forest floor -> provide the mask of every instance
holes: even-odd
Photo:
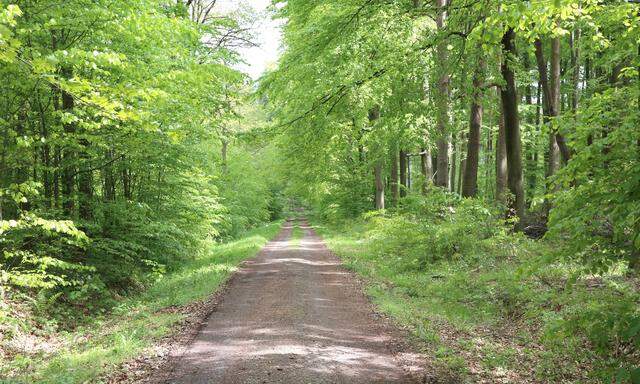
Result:
[[[194,383],[412,383],[424,382],[421,357],[405,342],[405,334],[374,310],[355,275],[343,268],[339,259],[328,250],[324,243],[302,219],[297,226],[287,221],[278,237],[266,245],[257,257],[245,262],[229,283],[223,297],[194,340],[168,363],[168,368],[159,370],[151,382]]]

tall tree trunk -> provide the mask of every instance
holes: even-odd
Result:
[[[385,201],[384,197],[385,193],[385,185],[383,173],[383,167],[384,163],[381,158],[375,162],[374,167],[375,189],[375,207],[377,210],[381,210],[385,209]],[[369,110],[368,118],[371,126],[375,125],[380,116],[380,106],[375,106]]]
[[[502,43],[504,55],[503,61],[501,67],[501,71],[505,82],[505,86],[501,93],[502,104],[504,113],[505,125],[505,133],[508,170],[508,183],[510,191],[515,197],[514,208],[519,219],[515,229],[522,230],[526,216],[525,196],[523,187],[521,142],[518,109],[518,100],[515,77],[511,62],[517,55],[515,45],[515,32],[513,28],[509,28],[502,37]]]
[[[18,151],[19,154],[24,153],[25,157],[20,157],[15,168],[15,173],[12,182],[18,184],[26,183],[29,180],[30,174],[28,159],[26,156],[28,151],[24,151]],[[15,129],[16,136],[19,138],[26,137],[27,134],[25,125],[28,123],[28,110],[29,106],[26,102],[20,109],[17,122]],[[31,209],[31,201],[26,201],[28,202],[19,203],[20,210],[27,211]],[[17,217],[18,211],[9,214]]]
[[[103,177],[103,199],[106,201],[115,201],[116,197],[115,178],[112,165],[113,157],[113,150],[109,149],[106,154],[105,158],[107,165],[102,169]]]
[[[79,207],[79,214],[81,218],[87,220],[92,217],[92,212],[91,203],[93,196],[93,172],[91,169],[90,157],[87,151],[88,151],[89,144],[86,139],[81,139],[80,144],[82,147],[82,151],[80,152],[81,164],[85,169],[80,172],[78,176]]]
[[[465,171],[467,161],[466,157],[462,157],[465,155],[462,152],[462,150],[463,144],[460,145],[461,153],[461,158],[459,170],[458,174],[457,189],[457,193],[461,195],[462,193],[463,178]]]
[[[375,209],[380,210],[386,209],[385,208],[384,190],[385,186],[383,174],[383,164],[382,160],[378,160],[375,165],[374,168],[375,185],[376,189],[375,196]]]
[[[457,138],[455,134],[451,135],[450,148],[450,153],[451,157],[450,161],[451,167],[450,171],[449,190],[455,193],[456,189],[456,182],[458,154],[457,146],[458,142]]]
[[[487,130],[486,140],[484,150],[484,161],[485,167],[484,188],[485,196],[495,198],[492,194],[492,187],[491,183],[494,170],[488,165],[493,163],[493,139],[491,130]]]
[[[44,141],[41,149],[41,153],[43,170],[42,175],[44,194],[44,206],[47,208],[51,208],[52,191],[51,168],[51,153],[49,141],[49,133],[43,106],[39,93],[36,94],[41,130],[41,135]]]
[[[552,74],[551,79],[551,98],[553,117],[559,117],[561,105],[561,44],[560,37],[556,37],[552,40],[551,49],[552,47],[551,56],[551,70]],[[569,150],[566,143],[566,139],[558,131],[554,124],[554,136],[563,162],[567,163],[570,157]]]
[[[472,99],[470,109],[470,120],[468,137],[467,142],[467,154],[464,169],[464,175],[462,189],[462,197],[476,197],[478,188],[477,182],[479,162],[480,140],[483,115],[482,96],[482,87],[484,68],[484,60],[479,58],[478,66],[474,72],[472,83],[473,84]]]
[[[543,123],[546,125],[552,124],[551,118],[558,116],[559,100],[556,96],[555,89],[559,85],[559,81],[555,81],[551,86],[549,83],[549,77],[547,71],[547,62],[544,57],[543,45],[541,40],[537,39],[534,44],[539,76],[539,83],[542,90],[543,98],[542,108],[543,112]],[[554,175],[560,167],[560,154],[556,136],[553,132],[550,132],[548,140],[545,176],[548,178]],[[552,79],[556,79],[556,73],[559,77],[559,61],[552,66]],[[546,203],[547,210],[551,207]],[[553,44],[552,50],[557,47]],[[553,55],[556,60],[557,56]]]
[[[505,120],[503,109],[500,108],[498,123],[498,132],[496,140],[496,201],[503,204],[506,204],[506,193],[508,186],[508,169],[506,149]],[[502,92],[500,88],[497,88],[497,93],[502,101]]]
[[[9,172],[8,168],[6,164],[7,155],[9,144],[9,126],[6,124],[4,124],[2,144],[2,151],[0,155],[0,188],[6,188],[10,182],[9,177]],[[0,220],[4,220],[4,203],[5,199],[4,194],[0,194]]]
[[[411,157],[409,156],[408,155],[406,159],[407,165],[407,189],[406,193],[410,192],[412,187],[411,168]]]
[[[122,161],[121,175],[123,188],[123,197],[130,202],[133,198],[132,188],[131,175],[131,169],[130,169],[125,156],[123,156]]]
[[[63,165],[62,184],[62,205],[65,215],[69,216],[73,216],[75,207],[75,198],[74,194],[75,188],[75,166],[76,159],[73,141],[75,140],[74,136],[76,131],[74,123],[63,123],[66,142],[66,147],[63,151],[62,156]],[[62,110],[70,114],[74,107],[74,100],[73,96],[62,89]],[[71,70],[64,70],[63,76],[66,78],[71,78]]]
[[[400,182],[400,197],[406,197],[408,188],[407,167],[408,169],[407,155],[406,151],[400,149],[399,156],[399,160],[400,168],[399,166]]]
[[[433,165],[432,160],[431,153],[430,149],[422,149],[420,154],[421,162],[421,172],[423,179],[422,194],[426,195],[430,186],[433,182]]]
[[[544,57],[544,53],[541,40],[537,39],[534,43],[537,63],[540,79],[540,83],[543,93],[543,114],[546,119],[546,124],[552,123],[549,121],[559,115],[560,107],[560,86],[561,82],[560,71],[560,37],[552,39],[551,70],[551,77],[550,81],[547,71],[547,63]],[[552,124],[552,132],[553,140],[549,139],[549,158],[548,169],[553,170],[555,174],[553,159],[557,158],[557,152],[559,151],[565,164],[570,158],[570,153],[564,137],[557,130]]]
[[[395,145],[394,145],[391,151],[391,166],[390,173],[391,179],[390,183],[393,202],[397,207],[399,200],[399,177],[398,162],[399,158],[398,152]]]
[[[572,31],[570,42],[571,48],[571,56],[572,78],[572,94],[571,103],[572,111],[576,116],[579,102],[579,94],[580,72],[580,50],[579,43],[581,35],[581,31],[579,27],[575,27],[577,28]]]
[[[449,109],[449,77],[446,64],[448,56],[446,39],[440,37],[441,39],[436,48],[438,78],[436,90],[436,98],[435,102],[437,107],[436,128],[439,136],[437,142],[437,162],[436,185],[450,189],[449,170],[450,145],[451,137],[448,129]],[[447,0],[435,0],[438,13],[436,19],[436,24],[439,31],[443,31],[445,27]]]
[[[539,80],[537,84],[536,97],[536,118],[535,123],[538,129],[542,123],[541,115],[542,107],[542,99],[541,101],[542,95],[541,84]]]
[[[53,200],[55,208],[60,208],[61,199],[60,192],[60,185],[62,156],[60,147],[57,145],[55,145],[54,155],[54,159],[55,165],[54,163],[53,182]]]

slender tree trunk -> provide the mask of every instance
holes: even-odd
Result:
[[[131,201],[133,197],[132,188],[131,175],[131,171],[126,160],[126,156],[123,156],[122,161],[121,175],[123,188],[123,196],[126,200]]]
[[[547,68],[547,62],[544,57],[543,45],[541,40],[537,39],[534,44],[535,48],[536,59],[539,75],[539,83],[542,90],[543,96],[542,111],[543,109],[543,123],[546,125],[550,124],[550,118],[557,116],[557,106],[554,102],[554,97],[551,86],[549,84],[549,78]],[[552,176],[555,172],[557,168],[557,164],[555,160],[558,158],[558,150],[554,134],[550,133],[548,148],[547,169],[546,176]]]
[[[556,82],[552,85],[549,84],[547,69],[547,63],[544,57],[544,53],[541,40],[537,39],[534,44],[539,75],[539,83],[542,90],[543,98],[542,108],[543,112],[543,123],[546,125],[552,124],[551,119],[557,116],[559,107],[555,93],[556,86],[559,86],[559,82]],[[545,175],[548,178],[554,175],[560,167],[560,153],[555,133],[550,132],[548,140],[546,164],[547,164]],[[559,62],[552,66],[552,79],[556,79],[556,72],[559,77]],[[546,202],[547,210],[551,207]],[[556,49],[555,44],[553,44],[552,50]]]
[[[103,168],[102,170],[104,182],[103,193],[103,199],[106,201],[115,201],[116,197],[115,182],[115,178],[111,162],[113,161],[113,152],[111,149],[107,151],[105,160],[108,165]]]
[[[384,190],[385,186],[383,174],[383,164],[382,160],[378,160],[375,165],[374,169],[375,183],[376,190],[375,197],[375,207],[377,210],[381,210],[385,209]]]
[[[457,138],[455,134],[451,135],[450,148],[450,154],[451,158],[450,161],[451,167],[450,171],[449,190],[455,193],[456,189],[456,182],[458,154],[457,145]]]
[[[468,137],[467,142],[467,154],[464,169],[464,174],[462,190],[462,196],[467,197],[474,197],[477,195],[478,187],[477,183],[479,162],[480,142],[483,115],[482,96],[482,87],[484,67],[484,60],[478,58],[479,62],[473,77],[472,84],[473,84],[472,99],[470,109],[470,120]]]
[[[552,73],[551,80],[551,98],[553,117],[559,116],[561,105],[561,44],[560,37],[555,37],[552,41],[551,48],[552,46],[551,59],[551,69]],[[565,164],[569,161],[570,155],[566,140],[563,135],[560,134],[554,124],[554,136],[560,152],[562,160]]]
[[[17,184],[21,184],[27,182],[30,176],[29,164],[26,156],[28,151],[24,151],[25,157],[21,157],[15,167],[15,173],[12,182]],[[26,125],[28,122],[28,111],[29,105],[25,104],[20,109],[17,123],[15,128],[16,136],[21,138],[26,136]],[[18,204],[21,211],[28,211],[31,207],[31,201]],[[10,216],[17,216],[18,212],[10,212]]]
[[[422,149],[420,157],[421,159],[421,173],[423,177],[423,182],[422,191],[423,195],[426,195],[430,186],[433,182],[433,165],[432,161],[431,152],[429,149]]]
[[[487,134],[484,151],[485,177],[484,189],[486,197],[496,198],[492,193],[492,187],[491,183],[493,180],[493,176],[492,167],[489,166],[489,164],[493,164],[493,136],[491,130],[487,130]]]
[[[400,150],[399,155],[399,160],[400,168],[399,166],[400,182],[400,197],[406,197],[408,188],[407,168],[408,168],[407,158],[407,154],[405,150]]]
[[[411,168],[411,157],[409,156],[407,156],[407,161],[406,159],[407,165],[407,189],[406,193],[408,193],[410,192],[412,187]]]
[[[375,162],[374,167],[375,189],[375,207],[377,210],[381,210],[385,209],[385,201],[384,197],[385,193],[385,184],[384,180],[383,169],[384,163],[382,159],[380,159]],[[380,116],[380,106],[376,106],[369,110],[368,116],[370,125],[375,125]]]
[[[535,47],[536,59],[538,67],[541,87],[543,92],[543,114],[546,119],[545,124],[552,124],[550,120],[558,116],[560,108],[560,86],[561,82],[560,71],[560,38],[552,38],[551,71],[551,78],[550,82],[547,70],[547,63],[544,57],[542,42],[538,39],[534,42]],[[549,139],[549,158],[548,169],[554,172],[558,168],[552,163],[557,157],[557,152],[559,151],[563,161],[568,162],[570,154],[565,138],[558,132],[556,128],[552,125],[552,132],[553,140]]]
[[[398,152],[395,145],[394,145],[391,151],[391,171],[390,169],[391,177],[391,183],[390,183],[393,202],[397,207],[399,200],[399,176],[398,163],[399,157]]]
[[[76,129],[74,123],[63,123],[66,142],[66,147],[63,151],[62,155],[63,167],[62,177],[63,181],[62,186],[62,192],[63,198],[62,205],[65,215],[69,216],[73,216],[75,207],[75,198],[74,194],[75,188],[75,163],[76,159],[73,142]],[[62,93],[62,110],[70,114],[74,107],[74,100],[72,95],[63,90]],[[69,79],[71,75],[69,70],[64,70],[64,76]]]
[[[451,187],[449,177],[449,164],[451,136],[448,129],[449,109],[449,77],[446,63],[448,58],[447,47],[447,41],[443,38],[438,44],[436,49],[437,53],[437,58],[438,76],[436,98],[435,102],[437,107],[436,128],[439,136],[437,142],[437,162],[436,185],[450,189]],[[436,24],[439,31],[445,30],[446,12],[447,0],[435,0],[438,11],[436,19]]]
[[[55,208],[60,208],[61,205],[60,188],[61,169],[62,155],[60,147],[57,144],[55,147],[55,153],[54,157],[55,165],[54,163],[55,168],[53,174],[53,196],[54,204]]]
[[[540,81],[538,81],[536,95],[536,120],[535,122],[537,127],[539,128],[542,123],[541,115],[542,107],[542,99],[541,101],[542,95],[541,85]]]
[[[89,144],[87,140],[81,138],[80,143],[82,147],[82,151],[80,152],[81,164],[85,169],[78,176],[79,208],[79,213],[81,218],[87,220],[92,217],[92,212],[91,203],[93,196],[93,171],[90,170],[91,166],[90,157],[87,151],[88,151]]]
[[[52,191],[51,172],[50,173],[51,165],[51,158],[49,140],[49,133],[43,106],[38,92],[36,95],[41,129],[41,134],[44,142],[41,149],[41,153],[43,170],[42,175],[44,194],[44,204],[46,208],[51,208]]]
[[[465,171],[467,160],[466,158],[462,158],[460,162],[460,166],[458,174],[457,191],[457,193],[461,195],[462,193],[463,178]]]
[[[5,124],[3,132],[2,148],[2,152],[0,155],[0,188],[6,188],[9,183],[9,171],[6,165],[6,161],[9,143],[9,126]],[[4,194],[0,194],[0,220],[4,220],[4,203],[5,199]]]
[[[501,108],[499,113],[498,124],[498,132],[496,142],[496,201],[503,204],[506,204],[506,193],[508,185],[508,169],[506,149],[505,121],[504,114]],[[502,92],[500,88],[497,88],[498,95],[502,100]]]
[[[526,216],[525,193],[524,195],[523,181],[521,143],[518,109],[518,99],[514,72],[512,68],[511,60],[517,57],[515,45],[515,31],[510,27],[503,36],[502,43],[504,54],[504,58],[501,67],[501,71],[506,85],[501,93],[502,104],[504,113],[505,125],[505,133],[508,170],[508,183],[510,191],[515,197],[514,205],[515,211],[519,219],[520,219],[515,229],[522,230]]]
[[[579,43],[581,35],[581,31],[579,27],[576,27],[572,32],[570,41],[571,45],[571,56],[572,78],[572,96],[571,100],[572,102],[572,111],[576,116],[579,102],[579,94],[580,72],[580,50]]]

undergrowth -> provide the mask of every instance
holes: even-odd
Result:
[[[35,298],[31,304],[5,303],[0,309],[0,383],[97,383],[101,376],[125,361],[138,355],[160,337],[167,335],[185,316],[178,311],[167,311],[163,309],[179,307],[208,297],[235,271],[239,263],[257,253],[260,248],[279,232],[280,222],[250,231],[238,240],[220,244],[210,244],[196,257],[185,260],[180,268],[164,276],[140,293],[120,300],[105,313],[88,318],[83,324],[70,328],[39,311],[38,306],[47,307]]]
[[[454,377],[453,382],[467,381],[551,383],[640,382],[638,280],[627,275],[626,266],[622,263],[605,274],[588,274],[577,264],[561,256],[564,244],[550,240],[533,240],[511,232],[500,216],[477,200],[456,198],[435,192],[428,200],[418,198],[393,211],[369,214],[356,221],[328,222],[316,219],[316,226],[332,250],[342,258],[345,264],[367,280],[369,293],[381,310],[412,330],[433,359],[435,368]]]

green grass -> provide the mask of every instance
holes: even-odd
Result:
[[[616,313],[633,313],[632,305],[640,297],[630,281],[615,277],[602,277],[596,289],[586,278],[569,289],[564,284],[573,271],[571,265],[558,263],[543,265],[535,264],[547,253],[553,251],[552,245],[512,236],[502,239],[479,240],[472,253],[430,263],[421,269],[408,268],[402,259],[414,257],[413,250],[398,248],[398,255],[389,250],[396,238],[378,238],[370,232],[373,223],[356,222],[328,225],[316,223],[316,228],[333,251],[340,256],[346,266],[366,279],[368,294],[380,310],[411,330],[437,368],[459,381],[472,380],[470,367],[491,380],[499,381],[507,374],[521,382],[525,379],[538,383],[597,383],[610,378],[617,366],[634,366],[634,356],[614,356],[616,335],[613,330],[599,328],[599,324],[610,324],[598,314],[611,313],[615,325]],[[594,345],[593,338],[602,337],[610,341],[600,346]]]
[[[10,361],[0,361],[0,383],[54,383],[58,384],[75,383],[100,383],[100,377],[111,371],[120,364],[139,355],[147,348],[151,347],[156,340],[170,333],[175,325],[183,319],[184,315],[162,309],[183,306],[206,298],[217,290],[237,268],[238,264],[256,254],[265,243],[279,232],[281,223],[275,223],[249,232],[238,240],[212,246],[205,255],[187,262],[180,270],[165,276],[142,294],[125,299],[108,315],[97,319],[88,325],[65,334],[52,335],[59,340],[59,347],[52,352],[29,355],[16,356]]]

